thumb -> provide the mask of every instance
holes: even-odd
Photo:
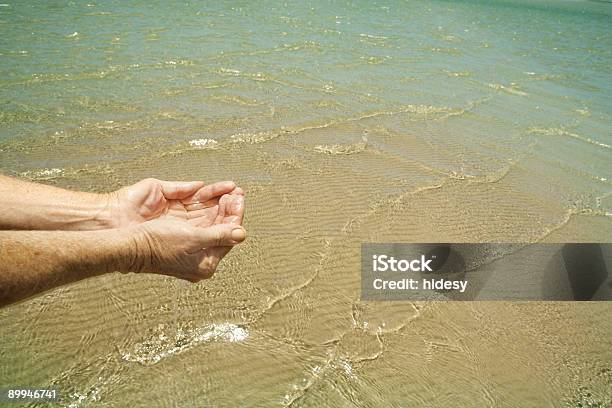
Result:
[[[210,247],[229,246],[235,245],[243,241],[246,237],[246,230],[240,226],[229,224],[218,224],[205,228],[198,228],[198,238],[202,247],[206,248]]]
[[[168,199],[182,199],[194,194],[201,188],[205,185],[202,181],[182,182],[169,181],[165,181],[159,180],[163,195]]]

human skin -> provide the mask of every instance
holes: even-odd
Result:
[[[28,182],[14,178],[0,175],[0,230],[12,229],[19,230],[93,230],[123,227],[162,217],[180,218],[198,226],[205,227],[211,225],[218,214],[218,204],[222,196],[228,194],[244,196],[244,192],[231,181],[225,181],[207,185],[200,181],[184,182],[164,181],[150,178],[111,193],[100,194],[66,190],[52,186]]]
[[[147,179],[112,193],[98,194],[70,191],[0,176],[0,228],[54,231],[0,231],[0,305],[11,303],[48,289],[88,277],[114,271],[159,273],[195,282],[211,277],[221,260],[234,245],[244,240],[246,233],[241,226],[244,212],[244,192],[230,181],[204,185],[202,181],[186,182],[175,182]]]
[[[113,229],[94,231],[0,231],[0,307],[10,304],[55,287],[83,279],[115,271],[159,273],[195,282],[212,276],[220,260],[219,249],[230,248],[244,240],[246,234],[242,226],[230,224],[217,224],[204,229],[179,220],[157,219],[123,229]]]

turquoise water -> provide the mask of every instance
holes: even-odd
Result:
[[[39,139],[106,121],[124,124],[133,139],[163,138],[167,144],[205,136],[220,138],[240,132],[254,132],[415,105],[471,109],[475,120],[493,121],[492,135],[478,134],[478,138],[507,138],[531,126],[562,128],[610,147],[612,41],[610,35],[611,5],[606,3],[585,1],[339,2],[309,3],[246,2],[205,4],[196,2],[71,2],[9,2],[0,7],[1,140]],[[558,138],[561,144],[588,149],[570,138]],[[588,173],[604,177],[604,169],[596,165]],[[561,152],[560,161],[572,160]]]
[[[112,163],[180,150],[207,139],[217,141],[248,138],[350,122],[360,129],[334,132],[319,142],[326,145],[360,143],[363,131],[370,131],[370,144],[382,151],[425,164],[439,172],[472,176],[490,175],[529,154],[535,160],[529,171],[558,180],[568,180],[569,192],[561,188],[554,200],[579,201],[579,207],[608,212],[601,205],[610,190],[612,137],[610,129],[612,106],[612,40],[610,34],[611,4],[591,1],[516,1],[408,2],[241,3],[149,2],[140,4],[119,2],[12,2],[0,6],[0,94],[2,102],[0,140],[4,147],[4,171],[21,172],[82,166],[103,160]],[[387,130],[413,134],[460,158],[449,161],[380,140],[361,121],[373,115],[381,116],[380,124]],[[412,114],[423,122],[416,126],[384,120],[400,113]],[[433,126],[429,120],[445,116],[457,117],[453,123]],[[50,143],[54,145],[56,154],[46,152]]]

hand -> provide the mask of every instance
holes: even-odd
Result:
[[[220,261],[229,250],[221,251],[221,249],[230,248],[244,240],[247,232],[240,226],[226,223],[218,224],[205,228],[201,228],[179,220],[165,219],[158,219],[140,224],[129,228],[130,232],[129,247],[126,264],[121,269],[128,271],[163,274],[194,282],[209,278],[213,275]]]
[[[141,223],[158,218],[171,218],[184,220],[196,226],[205,227],[212,225],[219,220],[220,215],[219,210],[220,199],[226,194],[237,196],[243,196],[244,192],[231,181],[224,181],[205,186],[202,181],[182,182],[165,181],[149,178],[110,194],[109,198],[112,227],[117,228]],[[226,221],[240,224],[235,217]]]
[[[205,186],[203,182],[171,182],[152,179],[146,179],[111,194],[112,212],[111,219],[115,220],[115,227],[127,226],[137,224],[144,228],[145,234],[136,234],[139,238],[134,240],[137,247],[133,259],[142,259],[131,266],[127,270],[145,271],[173,276],[194,282],[211,277],[218,264],[231,249],[235,243],[224,243],[220,246],[207,246],[199,256],[196,269],[193,256],[188,256],[180,247],[172,249],[172,236],[183,236],[187,230],[191,234],[214,233],[215,229],[208,231],[211,227],[224,228],[242,224],[244,212],[244,192],[231,181],[220,182]],[[173,221],[164,225],[163,231],[155,221]],[[149,255],[158,260],[167,259],[163,262],[147,261]],[[193,239],[186,239],[186,242],[193,244]],[[204,245],[196,248],[201,252]],[[164,249],[166,240],[169,248]],[[168,262],[167,256],[173,261]]]

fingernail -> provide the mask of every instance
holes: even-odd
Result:
[[[243,241],[246,237],[246,233],[244,229],[242,228],[236,228],[232,230],[231,235],[232,240],[239,242]]]

